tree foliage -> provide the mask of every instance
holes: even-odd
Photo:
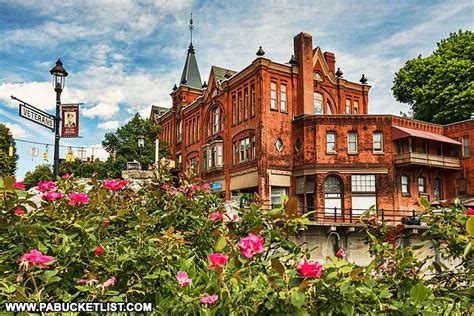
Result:
[[[104,148],[110,155],[109,161],[111,160],[115,152],[116,159],[120,164],[119,170],[124,170],[126,166],[126,162],[134,160],[140,161],[140,157],[138,145],[137,146],[138,137],[141,133],[145,138],[145,144],[142,155],[142,165],[145,168],[154,163],[155,157],[155,140],[160,128],[152,122],[146,119],[141,118],[138,112],[128,123],[118,129],[113,133],[106,133],[102,144]],[[160,157],[164,156],[166,153],[166,143],[160,141]]]
[[[35,186],[41,181],[47,180],[48,181],[52,179],[52,170],[51,165],[47,165],[43,164],[44,165],[37,165],[33,171],[28,171],[25,175],[23,183],[24,183],[26,189],[29,189]]]
[[[451,33],[449,38],[441,40],[437,45],[437,49],[428,57],[418,57],[410,60],[396,73],[392,90],[396,99],[400,102],[409,104],[413,113],[413,118],[434,123],[445,124],[469,118],[474,109],[474,36],[472,31],[460,31],[456,33]]]
[[[11,175],[15,173],[17,161],[19,157],[16,151],[16,147],[13,138],[7,126],[0,124],[0,176]],[[9,150],[10,146],[13,146],[13,156],[9,156]]]

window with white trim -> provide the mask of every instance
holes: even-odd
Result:
[[[377,131],[373,133],[373,151],[376,152],[383,152],[383,133],[379,131]]]
[[[419,177],[418,180],[418,189],[419,193],[426,193],[426,179],[423,177]]]
[[[277,109],[277,86],[276,82],[271,82],[271,105],[270,103],[271,109]]]
[[[408,176],[402,175],[401,178],[401,192],[406,195],[410,194],[409,189],[409,180]]]
[[[346,114],[351,114],[351,101],[350,99],[346,99]]]
[[[356,153],[358,152],[357,137],[357,132],[349,132],[348,135],[348,152],[351,153]]]
[[[318,92],[314,92],[314,102],[313,106],[314,106],[313,114],[323,114],[323,96],[322,94]]]
[[[282,196],[287,196],[288,192],[288,188],[284,187],[276,187],[272,186],[271,189],[271,207],[273,208],[277,208],[282,206]]]
[[[469,157],[470,155],[470,145],[469,136],[463,136],[462,139],[462,156],[465,157]]]
[[[284,112],[288,111],[287,110],[287,88],[286,84],[281,84],[280,89],[280,110]]]
[[[362,175],[357,174],[351,176],[352,197],[351,196],[352,204],[352,215],[360,215],[362,214],[373,206],[376,206],[376,179],[375,175],[371,174]]]
[[[359,102],[356,100],[354,100],[354,114],[359,114]]]
[[[217,134],[219,131],[219,108],[217,107],[213,109],[213,134]]]
[[[336,140],[336,133],[334,132],[327,132],[326,137],[326,152],[332,153],[336,152],[335,146]]]

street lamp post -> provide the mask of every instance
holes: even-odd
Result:
[[[145,138],[142,132],[140,130],[137,140],[138,140],[139,156],[140,167],[141,171],[143,169],[142,164],[142,155],[144,146],[144,142]]]
[[[58,59],[55,66],[50,70],[51,75],[53,75],[53,86],[56,93],[56,105],[55,128],[55,141],[54,154],[53,177],[53,182],[59,174],[59,147],[60,135],[59,131],[60,113],[60,108],[61,104],[60,97],[63,90],[65,81],[65,77],[68,75],[67,71],[63,68],[62,63],[60,59]]]

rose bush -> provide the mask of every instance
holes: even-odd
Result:
[[[297,213],[296,201],[285,199],[283,207],[267,211],[252,203],[248,208],[236,210],[238,214],[227,215],[220,200],[208,190],[208,186],[183,182],[180,187],[174,187],[168,174],[157,174],[157,180],[145,185],[138,191],[133,191],[125,181],[91,179],[92,188],[87,192],[70,177],[61,178],[55,183],[44,182],[40,184],[44,199],[37,205],[31,201],[32,195],[20,195],[14,177],[4,178],[4,188],[0,188],[0,304],[10,301],[107,301],[152,302],[156,314],[231,314],[363,314],[376,313],[411,314],[468,313],[472,303],[472,250],[472,221],[462,206],[455,205],[443,214],[427,205],[429,233],[436,237],[434,246],[441,250],[442,240],[455,248],[444,251],[446,256],[460,260],[463,271],[457,275],[456,283],[436,283],[438,277],[448,270],[417,257],[414,253],[418,247],[400,247],[401,227],[389,226],[369,216],[363,217],[362,222],[374,260],[366,268],[345,261],[342,247],[336,256],[328,257],[325,263],[312,260],[307,250],[290,237],[304,229],[308,218]],[[444,220],[442,228],[434,224]]]

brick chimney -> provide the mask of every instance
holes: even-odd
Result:
[[[335,72],[335,57],[334,53],[326,51],[325,53],[324,51],[324,56],[328,65],[329,69],[332,73],[334,76]]]
[[[304,114],[311,115],[313,114],[314,91],[313,76],[313,58],[312,35],[302,32],[294,37],[294,54],[297,61],[299,73],[297,83],[297,101],[295,114],[296,116]]]

